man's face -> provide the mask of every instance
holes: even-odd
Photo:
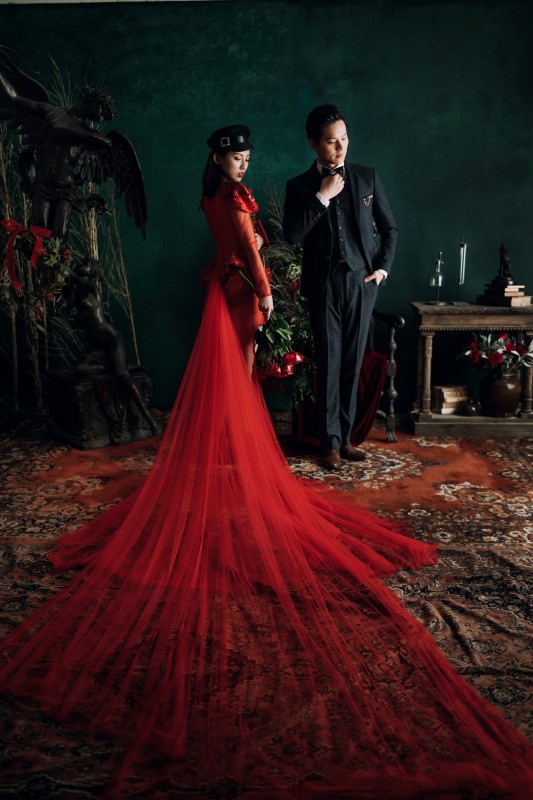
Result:
[[[319,141],[309,140],[310,146],[315,152],[319,161],[322,165],[334,168],[345,161],[349,142],[346,124],[343,120],[339,120],[326,127]]]

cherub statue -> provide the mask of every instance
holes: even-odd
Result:
[[[63,292],[69,310],[87,335],[89,348],[77,358],[73,368],[78,374],[91,375],[99,374],[107,370],[113,373],[147,422],[154,436],[160,436],[160,427],[147,408],[141,395],[130,375],[127,366],[127,358],[123,338],[104,312],[98,282],[100,275],[98,263],[95,259],[87,258],[69,267]]]
[[[113,119],[114,107],[110,97],[96,90],[87,91],[76,106],[63,110],[52,105],[46,89],[16,66],[9,54],[18,55],[8,48],[0,45],[0,120],[9,121],[9,128],[18,128],[24,136],[25,150],[21,153],[19,164],[23,189],[31,198],[32,224],[51,230],[52,234],[65,243],[68,233],[72,209],[79,212],[93,206],[102,213],[106,203],[96,193],[84,198],[78,196],[76,190],[85,183],[101,184],[113,177],[117,199],[124,194],[128,213],[146,238],[147,207],[142,174],[134,148],[127,138],[117,131],[111,130],[105,136],[86,123]]]

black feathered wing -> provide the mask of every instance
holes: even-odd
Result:
[[[127,212],[133,218],[136,225],[141,231],[144,238],[146,238],[147,203],[142,172],[137,155],[132,144],[124,135],[117,131],[110,131],[107,135],[113,144],[112,150],[113,164],[113,175],[115,186],[115,194],[118,199],[124,194]]]
[[[114,182],[116,199],[120,199],[124,195],[127,213],[134,221],[136,226],[146,239],[147,204],[142,173],[136,153],[132,144],[124,135],[117,131],[108,131],[107,138],[112,141],[112,146],[108,148],[92,146],[84,147],[75,170],[74,179],[77,184],[81,185],[87,181],[97,184],[101,184],[112,178]]]

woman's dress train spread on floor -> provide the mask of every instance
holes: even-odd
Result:
[[[533,796],[533,755],[527,741],[455,672],[425,629],[411,617],[380,578],[400,568],[434,563],[435,549],[395,531],[375,516],[307,487],[292,475],[277,444],[264,404],[246,366],[217,278],[211,280],[198,337],[154,466],[142,488],[83,528],[63,535],[51,559],[58,570],[78,569],[70,585],[51,599],[2,643],[1,685],[12,693],[35,698],[43,709],[120,737],[127,742],[125,761],[112,791],[135,797],[127,774],[140,774],[146,753],[163,753],[160,775],[185,796],[225,797],[223,786],[237,798],[318,800],[343,798],[510,797],[522,800]]]

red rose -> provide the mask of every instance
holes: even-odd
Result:
[[[498,335],[498,339],[500,339],[504,340],[508,338],[508,334],[504,333],[502,333]]]
[[[469,359],[472,364],[476,364],[480,362],[481,356],[480,351],[476,349],[474,349],[470,352],[469,357]]]
[[[507,353],[512,352],[515,348],[515,346],[510,342],[506,342],[505,345],[505,349]]]
[[[284,364],[288,366],[293,366],[303,361],[304,357],[300,354],[294,351],[290,351],[284,355],[282,359]]]
[[[295,280],[289,285],[289,288],[293,296],[300,290],[301,281],[299,278]]]
[[[504,360],[504,359],[501,353],[494,351],[492,351],[488,356],[488,361],[493,365],[497,365],[501,364]]]
[[[289,365],[285,364],[281,368],[281,377],[285,377],[290,376],[294,374],[294,365],[292,364]]]
[[[282,368],[279,364],[268,363],[264,365],[263,370],[265,375],[273,377],[283,377]]]

